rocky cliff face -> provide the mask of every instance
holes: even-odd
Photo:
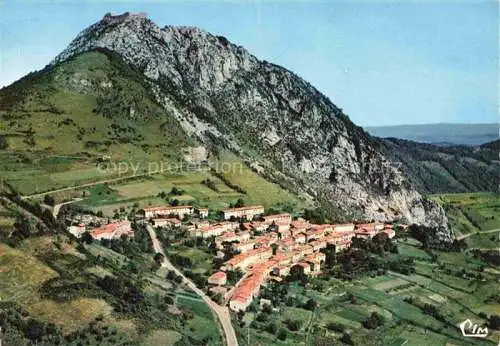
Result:
[[[338,214],[381,220],[403,219],[407,222],[436,226],[447,225],[443,209],[424,198],[413,189],[397,168],[397,164],[389,162],[379,150],[380,142],[352,123],[342,111],[311,85],[286,69],[258,59],[226,39],[192,27],[158,27],[143,15],[124,14],[119,16],[106,15],[102,20],[82,32],[51,64],[62,62],[84,51],[103,49],[114,52],[145,76],[158,103],[175,116],[186,132],[211,149],[223,146],[236,152],[260,173],[293,189],[310,195]],[[450,236],[447,226],[442,237],[447,240]]]

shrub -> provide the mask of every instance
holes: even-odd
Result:
[[[277,337],[278,339],[282,341],[286,340],[287,336],[287,333],[285,329],[281,328],[278,330]]]
[[[7,140],[5,136],[0,136],[0,150],[2,150],[7,149],[9,145]]]
[[[301,322],[299,320],[295,320],[289,319],[285,322],[289,330],[293,331],[297,331],[299,330],[301,326]]]
[[[376,312],[373,312],[368,318],[363,321],[363,326],[367,329],[375,329],[379,326],[383,325],[384,323],[383,317]]]

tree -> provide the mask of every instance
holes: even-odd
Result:
[[[45,195],[44,198],[44,203],[48,205],[53,206],[55,205],[55,201],[54,197],[53,197],[49,195]]]
[[[243,199],[241,198],[239,198],[236,202],[234,206],[235,208],[239,208],[245,206],[245,203]]]
[[[500,330],[500,315],[491,315],[489,319],[489,327],[491,327],[493,329]]]
[[[159,252],[154,255],[154,260],[157,264],[161,264],[162,263],[164,259],[164,255]]]
[[[312,298],[310,298],[306,303],[304,306],[305,309],[313,311],[317,306],[317,302]]]
[[[9,145],[7,140],[5,136],[0,136],[0,150],[3,150],[7,149]]]
[[[175,279],[176,275],[174,271],[170,270],[167,272],[166,279],[167,279],[171,281]]]
[[[350,334],[348,333],[344,333],[341,338],[341,341],[346,344],[350,345],[354,345],[354,343]]]
[[[289,319],[285,321],[285,322],[289,330],[293,331],[297,331],[299,330],[301,326],[301,322],[298,320]]]
[[[345,332],[345,328],[343,324],[333,322],[329,322],[326,327],[328,327],[326,328],[332,331],[341,332]]]
[[[287,336],[287,333],[285,329],[281,328],[278,330],[277,337],[278,339],[282,341],[286,340]]]
[[[324,224],[326,221],[326,216],[324,211],[320,208],[315,208],[317,209],[305,209],[304,212],[304,217],[305,219],[317,224]]]
[[[273,256],[277,254],[276,253],[278,249],[279,245],[278,247],[278,244],[274,243],[270,245],[272,249],[272,254]]]
[[[373,312],[368,318],[363,321],[363,326],[367,329],[375,329],[379,326],[383,325],[384,323],[383,317],[379,314],[377,312]]]
[[[259,322],[267,322],[268,318],[268,315],[264,313],[260,313],[256,316],[256,320]]]
[[[275,322],[271,322],[266,326],[265,330],[269,333],[272,334],[276,334],[278,328],[276,323]]]
[[[41,323],[33,319],[30,319],[26,327],[26,336],[31,340],[36,342],[41,340],[44,334],[44,325]]]
[[[181,195],[185,192],[184,191],[176,187],[172,187],[171,192],[170,190],[170,194],[175,195]]]
[[[88,231],[84,231],[86,232],[83,232],[80,238],[81,243],[91,244],[93,240],[93,239],[89,232]]]

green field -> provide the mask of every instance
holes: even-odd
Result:
[[[479,193],[445,194],[436,195],[432,195],[431,198],[443,206],[449,219],[455,234],[458,236],[478,231],[482,231],[494,229],[500,229],[500,196],[496,193],[492,193],[483,192]]]
[[[465,239],[469,249],[470,248],[487,249],[498,249],[500,246],[500,228],[497,232],[485,233],[479,233],[473,234]]]
[[[181,203],[207,207],[214,211],[227,207],[231,203],[241,198],[248,204],[262,204],[266,207],[299,211],[303,209],[306,204],[304,200],[282,188],[278,185],[267,181],[249,168],[233,155],[225,153],[221,155],[224,161],[216,163],[218,168],[224,167],[226,179],[233,185],[231,187],[212,173],[209,169],[194,170],[192,171],[166,172],[145,177],[132,179],[121,182],[99,185],[84,189],[85,193],[84,199],[76,204],[85,208],[97,211],[101,211],[108,216],[113,216],[115,212],[121,208],[128,210],[135,206],[139,208],[167,204],[171,199],[176,199]],[[182,195],[170,195],[163,199],[157,196],[163,192],[168,194],[174,187],[183,191]],[[200,182],[209,179],[214,183],[216,190],[212,189]],[[241,187],[245,193],[239,192],[234,189],[235,185]]]

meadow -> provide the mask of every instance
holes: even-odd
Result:
[[[274,183],[269,182],[249,168],[232,154],[225,153],[221,156],[225,164],[218,162],[217,167],[225,167],[222,173],[208,168],[189,171],[166,172],[105,184],[101,184],[83,189],[78,195],[84,195],[83,200],[76,204],[95,212],[100,211],[105,215],[112,216],[120,209],[130,210],[134,207],[138,209],[150,206],[164,205],[175,199],[181,204],[189,204],[202,207],[207,207],[214,211],[220,210],[241,199],[247,204],[262,204],[267,208],[271,207],[284,210],[300,212],[308,204],[305,200]],[[174,187],[183,194],[169,194]],[[211,180],[211,188],[201,182]],[[161,192],[168,196],[164,198],[160,197]],[[223,174],[224,180],[217,175]]]
[[[478,193],[442,194],[430,196],[433,200],[442,205],[445,210],[454,231],[457,236],[464,235],[479,231],[483,231],[495,229],[500,229],[500,197],[498,193],[488,192],[482,192]]]

